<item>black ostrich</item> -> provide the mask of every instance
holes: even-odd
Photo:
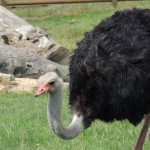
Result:
[[[84,39],[78,43],[78,47],[75,51],[70,63],[70,94],[69,101],[73,114],[73,119],[71,125],[67,128],[63,127],[61,120],[62,85],[62,81],[55,73],[51,72],[44,75],[39,79],[40,84],[41,84],[39,89],[35,95],[37,96],[48,91],[50,95],[50,99],[48,105],[48,117],[49,123],[53,131],[59,136],[64,139],[71,139],[78,135],[96,119],[102,120],[106,122],[111,122],[115,120],[122,120],[126,119],[135,126],[144,118],[145,121],[138,140],[135,146],[134,150],[142,150],[143,145],[148,128],[150,124],[150,50],[150,10],[146,9],[132,9],[114,13],[114,15],[98,24],[93,30],[85,34]]]

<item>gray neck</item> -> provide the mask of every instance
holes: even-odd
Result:
[[[71,124],[66,128],[62,125],[61,118],[62,99],[62,92],[63,94],[62,86],[60,86],[58,90],[54,93],[50,94],[49,92],[48,110],[48,118],[49,124],[54,133],[60,137],[67,140],[67,139],[71,139],[75,137],[81,133],[84,129],[83,122],[83,118],[81,114],[80,116],[74,112],[73,117]]]

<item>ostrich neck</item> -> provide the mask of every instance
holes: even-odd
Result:
[[[64,139],[71,139],[75,137],[81,133],[84,129],[83,123],[83,119],[82,115],[79,115],[76,113],[73,114],[73,118],[71,124],[67,128],[62,125],[61,118],[62,99],[63,95],[63,90],[61,86],[60,86],[58,90],[54,93],[50,94],[49,92],[48,110],[48,118],[49,124],[54,133],[60,137]]]

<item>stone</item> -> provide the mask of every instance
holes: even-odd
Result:
[[[1,73],[10,74],[14,75],[15,77],[24,78],[29,78],[36,79],[40,77],[42,75],[48,72],[53,71],[57,73],[64,81],[68,81],[69,79],[69,75],[68,66],[58,64],[54,62],[48,60],[40,56],[38,56],[30,52],[23,49],[17,48],[9,45],[1,44],[0,47],[0,71]]]
[[[0,7],[0,44],[5,44],[10,45],[24,49],[33,53],[60,64],[69,63],[67,62],[70,62],[63,59],[69,58],[70,53],[67,49],[63,47],[59,44],[50,38],[43,30],[38,27],[34,27],[22,19],[18,17],[5,8],[1,6]]]

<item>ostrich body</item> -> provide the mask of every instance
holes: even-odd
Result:
[[[121,12],[117,12],[111,17],[103,21],[99,24],[91,31],[85,34],[85,37],[78,44],[78,46],[71,60],[69,70],[70,70],[69,101],[73,114],[73,120],[68,128],[64,128],[61,122],[62,88],[62,82],[56,73],[48,73],[39,78],[40,87],[35,95],[37,96],[49,91],[48,116],[50,125],[53,131],[59,136],[65,139],[71,139],[75,137],[91,124],[96,118],[106,122],[111,122],[115,120],[122,120],[126,119],[134,125],[138,125],[145,116],[145,122],[134,150],[142,150],[143,145],[150,122],[150,44],[150,10],[133,9],[131,10],[126,10]]]

